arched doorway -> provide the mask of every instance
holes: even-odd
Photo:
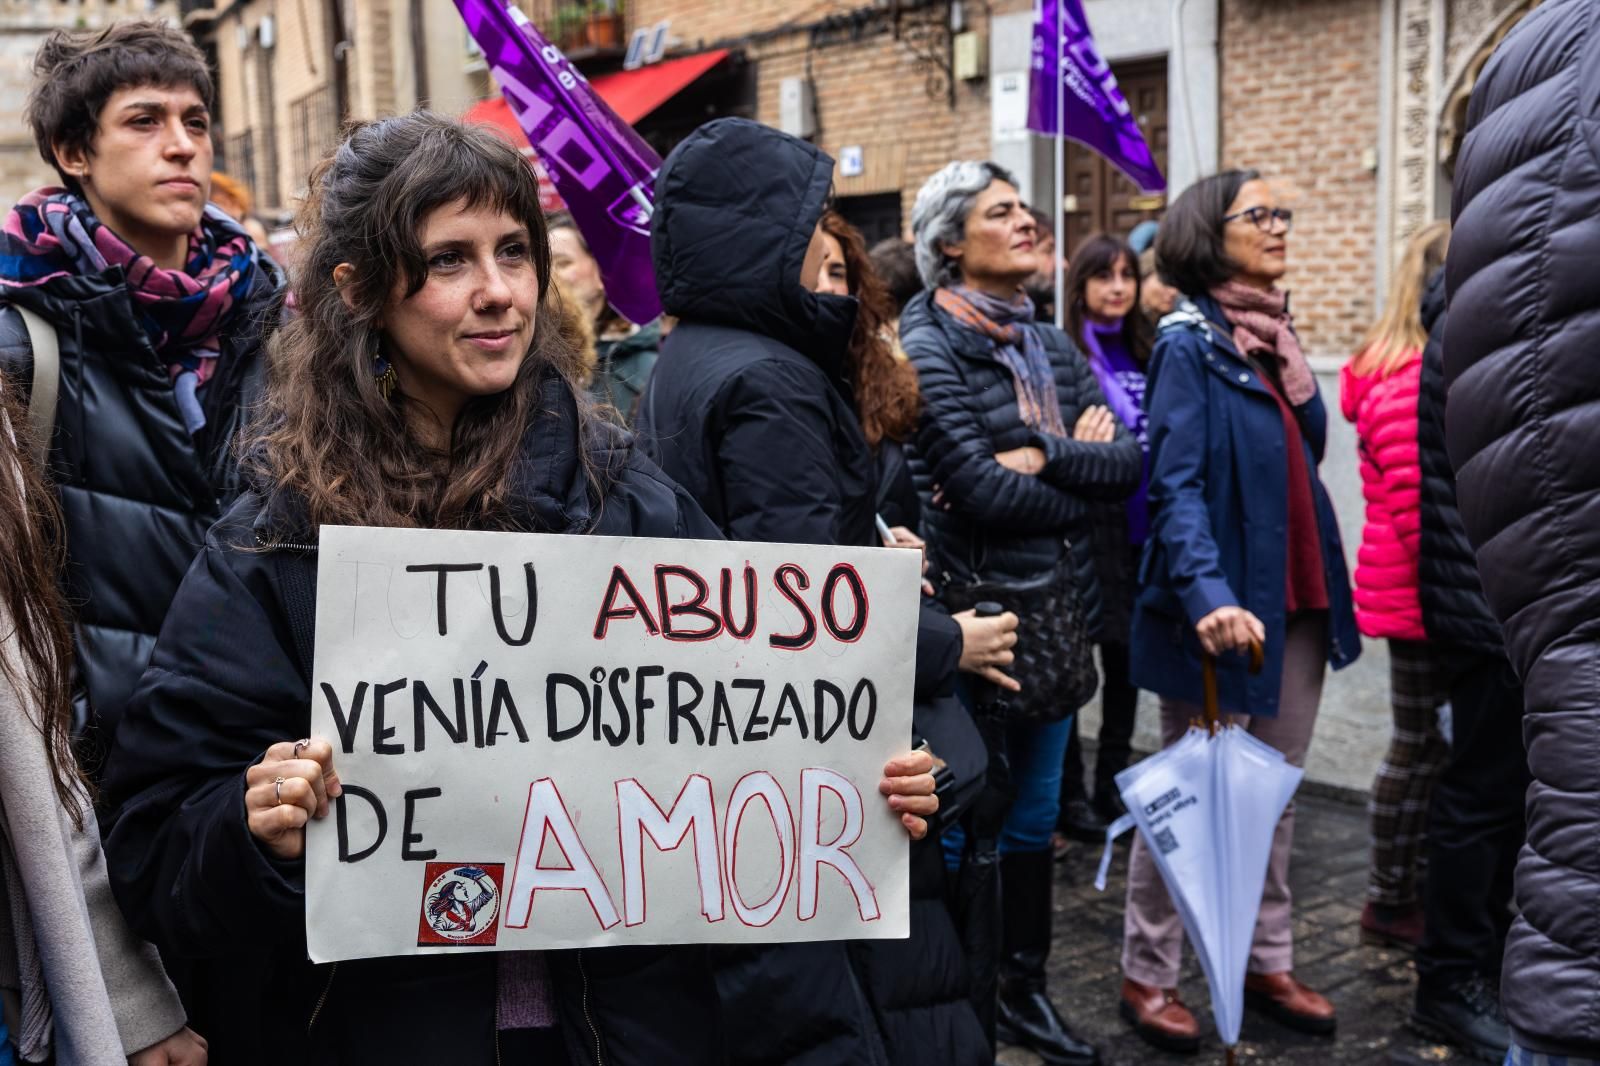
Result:
[[[1440,180],[1448,190],[1465,130],[1470,96],[1483,68],[1498,45],[1520,20],[1540,4],[1543,0],[1518,0],[1502,11],[1485,27],[1452,76],[1446,83],[1436,129],[1438,138],[1436,149]]]

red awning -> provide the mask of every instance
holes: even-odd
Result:
[[[661,62],[637,69],[605,75],[594,80],[591,85],[621,119],[631,125],[638,122],[708,71],[729,54],[727,50],[719,49]],[[462,117],[465,122],[490,125],[519,147],[528,148],[528,142],[503,95],[497,94],[471,107]]]
[[[590,84],[623,120],[631,125],[638,122],[714,67],[729,54],[725,48],[656,63],[630,71],[622,71],[597,78]]]

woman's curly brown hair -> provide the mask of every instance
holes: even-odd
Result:
[[[916,371],[908,361],[896,354],[892,339],[893,305],[887,289],[872,264],[860,231],[836,212],[829,209],[821,218],[822,230],[839,242],[844,258],[848,291],[858,300],[859,308],[849,349],[857,412],[868,443],[875,448],[884,440],[905,441],[915,432],[921,408]]]
[[[302,254],[292,290],[296,313],[271,339],[272,384],[246,461],[275,487],[303,496],[313,528],[329,523],[396,527],[501,528],[526,427],[534,422],[546,368],[554,368],[573,391],[586,430],[593,414],[579,387],[581,360],[563,336],[550,292],[550,249],[534,174],[516,151],[493,134],[426,111],[360,125],[311,173],[310,193],[297,218]],[[540,286],[534,341],[510,389],[471,400],[457,416],[446,455],[429,448],[408,430],[403,394],[385,399],[374,377],[374,356],[383,340],[378,322],[392,293],[417,294],[427,279],[427,264],[418,237],[429,212],[457,202],[501,210],[525,225]],[[349,263],[355,270],[342,287],[334,283],[334,268]]]

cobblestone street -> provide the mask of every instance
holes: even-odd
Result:
[[[1306,1066],[1325,1064],[1411,1064],[1467,1062],[1447,1047],[1426,1043],[1403,1027],[1414,986],[1414,969],[1407,953],[1361,945],[1358,924],[1365,888],[1367,836],[1365,809],[1353,803],[1302,792],[1299,798],[1292,878],[1296,911],[1296,974],[1309,985],[1332,998],[1339,1011],[1339,1035],[1331,1040],[1302,1036],[1250,1011],[1246,1013],[1239,1055],[1240,1063]],[[1205,1037],[1199,1057],[1170,1056],[1145,1045],[1117,1013],[1123,904],[1129,837],[1120,840],[1106,893],[1096,893],[1092,884],[1100,849],[1080,843],[1058,867],[1057,930],[1051,962],[1052,996],[1079,1033],[1099,1046],[1107,1066],[1171,1066],[1180,1062],[1222,1063],[1224,1053],[1215,1033],[1205,980],[1191,953],[1187,959],[1180,994],[1200,1020]],[[1004,1047],[998,1061],[1006,1066],[1033,1066],[1041,1061],[1029,1052]]]

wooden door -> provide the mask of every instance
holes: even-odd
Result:
[[[1142,194],[1135,184],[1099,155],[1069,140],[1066,149],[1066,232],[1068,253],[1087,237],[1100,231],[1124,237],[1141,221],[1159,218],[1166,204],[1165,196]],[[1160,169],[1165,174],[1168,160],[1168,104],[1166,59],[1113,66],[1114,72]]]

